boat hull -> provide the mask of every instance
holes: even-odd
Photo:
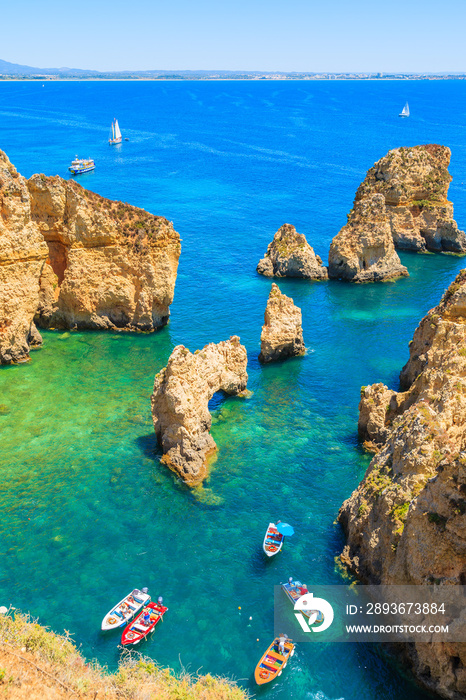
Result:
[[[298,589],[298,585],[302,585],[298,582],[295,582],[291,584],[287,583],[281,585],[282,590],[283,590],[288,598],[292,602],[293,608],[297,600],[303,595]],[[316,617],[314,622],[322,623],[324,618],[322,613],[317,610],[313,610],[305,611],[301,610],[300,613],[309,619]]]
[[[263,550],[267,557],[271,558],[277,554],[282,549],[284,537],[278,532],[274,523],[269,523],[263,542]]]
[[[121,642],[122,646],[135,646],[153,632],[157,624],[163,619],[163,615],[167,612],[168,608],[157,603],[150,602],[132,622],[127,626],[123,632]],[[143,617],[146,612],[150,614],[150,624],[146,627],[143,622]]]
[[[124,598],[116,605],[112,607],[110,611],[106,614],[102,622],[101,627],[102,631],[106,631],[126,626],[131,619],[140,611],[142,607],[150,602],[150,595],[133,591]],[[125,614],[120,610],[121,604],[126,604],[129,608]]]
[[[95,164],[94,166],[90,166],[85,168],[77,168],[69,167],[69,171],[74,175],[77,175],[89,172],[94,170],[95,168]]]
[[[109,145],[114,145],[122,143],[122,139],[121,137],[117,139],[109,139]]]
[[[289,659],[294,655],[294,645],[289,639],[285,644],[285,654],[282,654],[277,651],[278,647],[278,638],[275,639],[261,658],[255,669],[255,680],[258,685],[263,685],[274,680],[280,675],[287,664]]]

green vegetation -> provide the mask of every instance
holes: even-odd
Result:
[[[125,656],[114,674],[110,674],[95,663],[87,663],[66,631],[64,635],[55,634],[38,624],[25,614],[18,612],[0,616],[0,648],[5,658],[4,665],[11,661],[12,667],[7,670],[12,675],[7,682],[21,686],[23,674],[28,673],[28,688],[31,688],[31,672],[36,676],[35,689],[43,694],[44,685],[55,686],[59,697],[71,695],[89,694],[89,697],[104,697],[108,700],[247,700],[248,695],[231,680],[213,677],[209,674],[202,676],[182,672],[176,675],[169,669],[159,667],[155,662],[132,651]],[[0,684],[6,679],[7,668],[0,670]],[[31,689],[31,697],[40,697]]]

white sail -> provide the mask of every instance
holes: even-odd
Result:
[[[409,106],[407,101],[402,111],[399,116],[408,117],[410,116]]]
[[[121,139],[121,132],[119,127],[118,120],[115,119],[114,126],[114,138],[117,139]],[[408,115],[409,113],[409,108],[408,110]]]

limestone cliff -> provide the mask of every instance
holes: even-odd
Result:
[[[420,251],[450,251],[458,253],[466,253],[466,234],[459,230],[453,216],[453,204],[447,200],[449,185],[452,179],[448,171],[451,154],[450,148],[434,144],[429,144],[407,148],[400,148],[392,150],[371,168],[356,193],[356,202],[377,193],[383,195],[385,202],[393,239],[396,247],[400,249]]]
[[[151,399],[154,428],[159,442],[164,452],[162,462],[175,472],[189,485],[200,483],[207,475],[207,457],[216,450],[215,442],[210,434],[211,418],[208,408],[208,402],[216,392],[222,391],[230,395],[238,394],[246,389],[248,376],[246,371],[247,365],[247,352],[237,336],[233,336],[228,340],[217,344],[211,343],[193,354],[182,345],[175,347],[169,359],[167,366],[156,375]]]
[[[315,254],[313,249],[308,243],[304,235],[297,232],[294,226],[285,223],[275,234],[273,240],[269,245],[263,259],[258,263],[257,272],[265,276],[292,277],[320,280],[328,278],[327,269],[322,263],[321,258]]]
[[[382,281],[408,275],[407,269],[402,264],[395,250],[389,219],[383,195],[379,194],[373,194],[361,199],[357,199],[348,217],[347,223],[332,241],[329,254],[329,277],[356,282],[365,282]]]
[[[41,338],[34,325],[33,318],[39,301],[39,277],[48,253],[48,249],[37,224],[31,217],[30,199],[26,179],[20,176],[3,151],[0,151],[0,364],[22,361],[28,359],[30,347],[40,344]]]
[[[301,310],[293,304],[293,299],[283,294],[277,285],[273,283],[267,302],[261,336],[261,351],[259,355],[259,360],[264,363],[304,354],[305,348],[303,339]]]
[[[28,182],[20,176],[5,154],[0,150],[0,364],[28,360],[30,348],[40,345],[42,340],[35,324],[45,327],[74,328],[116,328],[150,331],[167,323],[173,295],[180,249],[180,237],[167,220],[126,204],[110,201],[84,189],[74,181],[66,181],[59,177],[32,176]]]
[[[76,181],[34,174],[28,182],[31,204],[31,218],[39,229],[48,245],[48,258],[40,279],[41,294],[35,322],[44,327],[70,328],[121,329],[151,331],[167,323],[174,290],[180,247],[180,239],[172,224],[162,217],[154,216],[136,207],[106,199],[81,187]]]
[[[403,392],[395,393],[378,384],[364,390],[361,409],[363,437],[376,434],[381,449],[373,459],[360,485],[342,507],[339,516],[347,537],[347,544],[340,558],[356,575],[366,581],[389,584],[466,584],[466,271],[461,271],[440,302],[421,322],[410,345],[410,358],[402,373]],[[422,682],[446,698],[466,698],[466,645],[452,644],[415,644],[406,647],[415,673]]]

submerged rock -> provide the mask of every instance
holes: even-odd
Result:
[[[361,406],[360,430],[379,444],[380,450],[373,459],[360,485],[343,505],[338,516],[348,540],[340,559],[360,578],[370,583],[422,585],[464,585],[466,578],[466,359],[466,271],[462,270],[441,301],[421,322],[410,345],[410,358],[402,373],[402,392],[392,392],[382,385],[365,388]],[[446,698],[462,698],[466,690],[466,649],[464,644],[415,644],[403,645],[415,674],[422,683]]]
[[[259,355],[259,360],[264,363],[284,359],[291,356],[304,355],[305,347],[303,339],[301,310],[293,304],[293,299],[283,294],[277,285],[273,282],[265,312],[261,336],[261,351]]]
[[[444,146],[433,144],[391,150],[370,169],[356,193],[356,202],[374,194],[383,194],[394,243],[400,249],[419,251],[449,251],[459,253],[466,253],[466,234],[458,228],[453,216],[453,204],[447,200],[449,185],[452,179],[448,171],[451,155],[450,149]]]
[[[211,417],[208,408],[208,402],[216,392],[222,391],[230,395],[237,395],[247,388],[247,352],[237,336],[232,336],[228,341],[207,344],[201,351],[192,353],[182,345],[175,347],[169,359],[167,366],[156,375],[151,399],[154,428],[164,454],[161,461],[176,473],[189,485],[198,484],[207,477],[207,459],[216,449],[216,445],[210,433]]]
[[[276,233],[265,254],[258,264],[257,273],[271,277],[294,277],[318,280],[328,279],[327,269],[323,264],[321,258],[315,254],[313,249],[308,243],[304,235],[297,232],[294,226],[285,223]]]
[[[403,266],[395,250],[388,216],[383,195],[379,194],[374,194],[355,201],[354,206],[348,216],[348,222],[332,241],[329,254],[329,277],[356,282],[369,282],[389,280],[402,276],[408,276],[407,268]]]

